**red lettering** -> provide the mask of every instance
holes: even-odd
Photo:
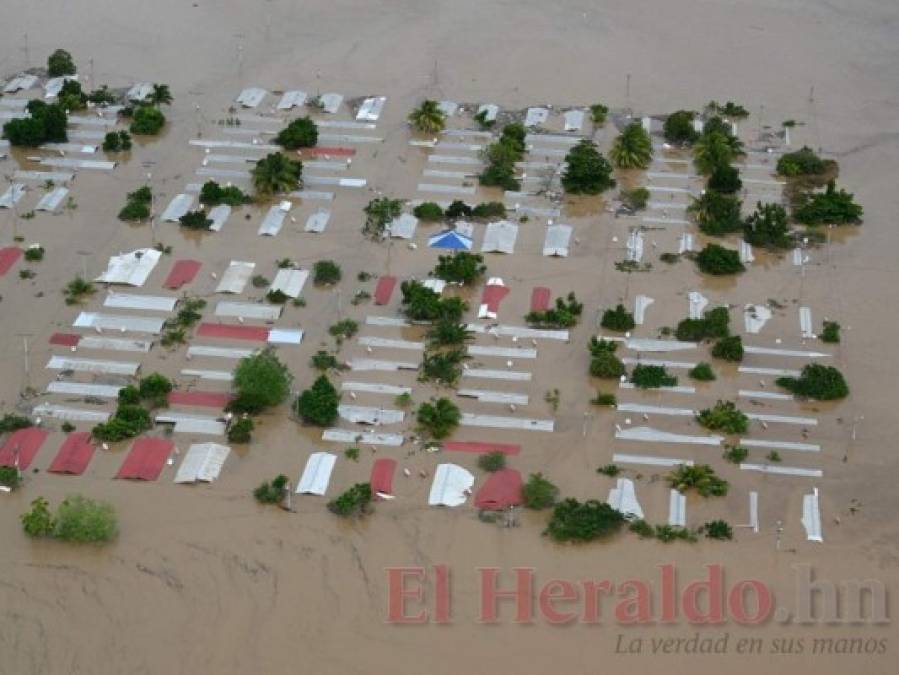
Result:
[[[613,594],[613,588],[611,582],[607,580],[600,581],[602,582],[588,581],[583,582],[585,597],[585,601],[584,612],[582,620],[585,623],[589,623],[593,624],[600,623],[599,593],[602,592],[609,595]]]
[[[573,621],[577,615],[577,611],[560,612],[553,606],[557,602],[569,602],[578,600],[578,592],[572,582],[556,579],[547,582],[542,588],[539,594],[539,603],[541,614],[546,621],[552,624],[563,624]]]
[[[723,571],[720,565],[706,565],[708,572],[708,580],[691,582],[683,591],[681,602],[684,614],[691,624],[719,624],[724,623],[723,608],[724,601],[723,594]],[[706,595],[707,608],[704,613],[700,607],[702,595]]]
[[[498,602],[501,598],[514,600],[516,609],[515,618],[515,623],[531,623],[533,619],[533,568],[513,568],[516,578],[516,584],[514,589],[500,591],[497,587],[499,568],[478,568],[481,579],[481,606],[480,621],[484,623],[498,623]]]
[[[624,599],[616,605],[615,612],[617,621],[622,624],[646,624],[652,621],[651,613],[650,590],[647,583],[635,579],[631,579],[624,582],[619,586],[618,595]],[[631,588],[635,593],[629,597],[624,597]]]
[[[729,613],[737,623],[751,625],[763,623],[770,615],[773,609],[773,599],[770,589],[764,584],[757,580],[740,580],[730,591],[728,598],[728,605]],[[750,616],[746,610],[746,597],[748,591],[755,596],[755,613]]]
[[[388,623],[409,624],[419,624],[426,623],[428,619],[427,611],[423,609],[418,614],[412,615],[406,614],[406,598],[413,599],[422,603],[424,599],[423,587],[421,583],[425,578],[425,570],[421,567],[395,567],[387,568],[388,578],[388,606],[387,619]],[[406,589],[406,578],[418,579],[418,585],[412,589]]]

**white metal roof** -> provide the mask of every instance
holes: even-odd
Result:
[[[64,187],[56,187],[45,194],[40,200],[35,208],[38,211],[43,211],[52,212],[56,211],[67,196],[69,192],[68,188]]]
[[[216,293],[223,293],[240,294],[248,282],[252,275],[255,268],[255,262],[235,261],[232,260],[223,275],[216,289]]]
[[[555,224],[547,226],[543,250],[543,256],[551,256],[568,257],[569,253],[569,244],[571,237],[573,228],[571,226],[562,224]]]
[[[164,424],[174,424],[174,433],[187,433],[217,435],[224,435],[226,428],[225,422],[214,416],[209,416],[188,414],[170,411],[166,411],[156,415],[154,422]]]
[[[217,479],[230,452],[230,447],[214,443],[191,444],[174,478],[175,483],[211,482]]]
[[[554,429],[554,421],[550,419],[531,419],[519,417],[501,416],[479,415],[467,413],[462,413],[459,425],[464,426],[505,429],[516,429],[520,430],[552,432]]]
[[[152,311],[171,312],[174,308],[177,302],[177,297],[171,296],[159,296],[139,295],[110,291],[104,302],[104,306],[112,308],[146,310]]]
[[[533,348],[505,347],[501,347],[486,345],[471,345],[467,347],[468,354],[475,356],[488,356],[519,359],[537,359],[537,350]]]
[[[336,455],[324,451],[310,454],[303,472],[297,484],[296,493],[311,494],[322,496],[326,493],[334,466],[336,462]]]
[[[485,113],[484,118],[486,122],[495,121],[499,112],[499,106],[491,103],[480,104],[477,114]]]
[[[353,358],[350,362],[350,369],[356,371],[385,371],[414,370],[418,369],[418,363],[358,358]]]
[[[343,100],[343,95],[336,93],[326,93],[319,96],[323,111],[332,114],[337,113]]]
[[[808,541],[823,542],[821,518],[819,507],[818,489],[814,488],[812,493],[803,496],[803,513],[801,521],[806,531]]]
[[[770,474],[803,477],[819,478],[823,476],[823,471],[819,469],[811,469],[765,464],[761,464],[741,463],[739,469]]]
[[[320,209],[308,216],[304,230],[308,232],[320,233],[324,231],[330,219],[331,214],[330,210],[324,209]]]
[[[340,384],[343,391],[391,395],[395,396],[405,394],[411,394],[412,390],[411,387],[377,383],[350,382],[344,381]]]
[[[428,500],[429,505],[435,505],[452,507],[464,504],[475,482],[474,475],[460,466],[452,464],[439,464],[436,469]]]
[[[297,345],[301,343],[304,333],[303,329],[293,328],[271,328],[267,341],[270,344],[284,344]]]
[[[677,443],[720,446],[724,437],[715,435],[707,436],[702,436],[686,435],[667,432],[647,427],[632,427],[616,431],[615,438],[622,440],[627,440],[642,441],[660,443]]]
[[[247,108],[256,108],[262,101],[267,93],[265,89],[252,87],[241,91],[236,100],[237,103]]]
[[[309,271],[302,269],[279,269],[270,287],[270,291],[279,291],[291,298],[298,298],[309,276]]]
[[[446,288],[447,282],[441,279],[433,278],[428,278],[421,282],[424,287],[429,289],[433,291],[438,294],[442,294],[445,288]]]
[[[539,329],[524,327],[501,325],[488,327],[478,324],[468,324],[467,328],[477,333],[485,333],[505,337],[515,337],[521,339],[549,339],[561,341],[568,341],[569,337],[569,331],[565,330]]]
[[[78,75],[67,75],[65,76],[61,76],[48,79],[44,85],[45,95],[46,99],[55,98],[59,94],[66,81],[71,80],[78,80]]]
[[[62,356],[52,356],[45,368],[55,370],[69,370],[77,372],[85,372],[120,375],[135,375],[140,367],[140,363],[112,361],[78,358],[73,358]]]
[[[114,169],[116,165],[115,161],[72,158],[57,158],[51,157],[41,159],[39,163],[44,166],[67,168],[84,169],[110,171]]]
[[[58,394],[81,396],[89,396],[101,398],[117,398],[121,387],[116,385],[108,385],[76,382],[56,381],[51,381],[46,388],[47,393]]]
[[[615,453],[613,456],[613,462],[620,463],[668,467],[674,467],[680,465],[694,466],[693,460],[674,458],[659,457],[653,456]]]
[[[126,94],[126,99],[130,101],[141,102],[145,100],[153,91],[153,85],[148,82],[138,82],[133,85]]]
[[[25,110],[29,101],[27,98],[11,98],[8,97],[4,98],[0,98],[0,108],[20,110]],[[7,148],[9,147],[8,141],[0,141],[0,146]]]
[[[580,131],[584,123],[585,115],[584,110],[569,110],[564,113],[564,130],[567,132],[575,132]]]
[[[424,343],[420,341],[411,341],[399,339],[384,338],[373,336],[361,336],[358,340],[358,344],[362,346],[369,347],[389,348],[405,350],[424,351]]]
[[[175,196],[170,202],[162,214],[161,219],[164,222],[178,222],[180,218],[188,212],[193,205],[194,198],[192,195],[183,193]]]
[[[356,121],[365,121],[374,122],[378,120],[381,114],[387,99],[383,96],[366,98],[361,104],[356,116]]]
[[[285,92],[277,105],[278,110],[289,110],[294,107],[299,107],[305,105],[307,97],[306,92],[299,90],[291,90]]]
[[[471,368],[467,369],[463,369],[462,377],[500,380],[505,381],[530,381],[533,375],[529,372],[504,370]]]
[[[110,337],[95,335],[82,336],[78,343],[77,349],[95,349],[112,351],[135,352],[149,352],[152,345],[152,341]]]
[[[28,74],[21,74],[11,79],[4,88],[4,93],[15,93],[21,90],[27,90],[32,88],[37,84],[38,80],[37,76]]]
[[[210,209],[207,215],[208,219],[212,220],[212,223],[209,228],[212,231],[216,232],[220,231],[228,219],[231,213],[231,207],[222,203]]]
[[[105,272],[94,280],[100,282],[121,284],[141,287],[144,284],[161,257],[161,252],[153,249],[146,248],[134,251],[110,258],[106,272]]]
[[[116,126],[117,122],[117,119],[110,119],[99,117],[95,114],[91,116],[81,115],[70,115],[68,119],[71,125],[83,125],[87,126],[108,128]]]
[[[55,183],[70,183],[74,178],[74,174],[70,172],[50,171],[41,171],[19,170],[14,172],[13,176],[14,180],[37,181],[45,182],[51,180]]]
[[[402,434],[396,434],[340,429],[333,428],[324,430],[322,436],[322,440],[342,443],[359,443],[369,445],[381,445],[393,447],[397,447],[403,444],[404,438]]]
[[[509,254],[513,254],[518,232],[518,226],[506,220],[491,222],[487,226],[481,249],[482,252],[499,252]]]
[[[668,524],[673,526],[686,527],[686,496],[675,489],[671,489],[669,495],[669,509]]]
[[[375,407],[341,404],[338,408],[338,413],[341,418],[353,423],[373,424],[373,425],[402,423],[405,414],[401,410],[387,409]]]
[[[82,409],[63,406],[46,403],[42,403],[34,408],[32,412],[33,416],[49,417],[65,421],[76,422],[106,423],[112,415],[108,412],[100,410]]]
[[[402,318],[396,317],[374,316],[367,316],[365,321],[366,325],[389,327],[408,327],[410,324]]]
[[[613,508],[626,516],[630,516],[634,518],[641,519],[645,516],[636,496],[633,481],[625,478],[618,478],[615,488],[610,489],[608,503]]]
[[[441,111],[446,117],[450,117],[454,115],[457,111],[459,106],[456,102],[448,100],[443,100],[438,102],[438,107]]]
[[[73,323],[73,327],[90,328],[113,331],[158,334],[162,331],[165,319],[158,317],[151,317],[131,315],[116,315],[91,312],[81,312]]]
[[[201,345],[190,345],[187,351],[188,358],[201,357],[228,358],[238,360],[248,357],[256,353],[256,350],[243,348],[235,348]]]
[[[691,319],[701,319],[703,311],[708,304],[708,299],[699,292],[697,291],[690,291],[688,294],[688,317]]]
[[[261,236],[276,236],[282,228],[285,219],[289,211],[289,207],[285,209],[283,205],[293,206],[289,201],[285,201],[271,207],[266,214],[258,230],[257,234]]]
[[[254,319],[265,321],[274,321],[280,318],[283,308],[279,305],[257,303],[241,302],[222,301],[217,304],[215,311],[215,315],[221,317],[228,317]]]
[[[96,145],[76,143],[70,143],[47,143],[42,145],[42,148],[47,150],[88,154],[93,154],[97,152],[98,146]]]
[[[391,237],[407,239],[411,239],[414,235],[419,220],[412,215],[404,213],[387,224],[387,231]]]
[[[523,394],[472,389],[461,388],[456,391],[457,396],[477,399],[480,403],[493,403],[523,405],[528,405],[529,398],[527,394]]]
[[[182,369],[180,374],[190,377],[196,377],[200,379],[205,379],[215,381],[233,381],[233,373],[229,371],[225,371],[202,369]]]
[[[0,198],[0,208],[11,208],[25,195],[25,185],[18,183],[11,184]]]
[[[548,120],[549,112],[546,108],[538,107],[532,107],[527,109],[524,126],[529,127],[537,126],[543,124]]]

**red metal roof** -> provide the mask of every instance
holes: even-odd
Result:
[[[65,346],[68,347],[77,346],[80,340],[80,336],[76,334],[60,333],[55,333],[49,338],[49,343],[53,345]]]
[[[231,394],[224,392],[215,392],[192,390],[194,391],[173,391],[168,394],[168,403],[172,405],[183,405],[209,407],[222,409],[228,404],[233,397]]]
[[[535,287],[532,292],[530,307],[531,311],[536,311],[540,312],[545,311],[550,307],[551,292],[549,288],[543,287]]]
[[[18,260],[22,255],[22,250],[17,247],[5,247],[0,249],[0,277],[4,276],[9,270]]]
[[[487,480],[477,492],[474,501],[476,508],[491,510],[500,510],[513,505],[520,505],[522,501],[522,481],[520,473],[514,469],[505,468],[491,473]]]
[[[0,450],[0,466],[14,466],[18,456],[18,467],[24,471],[29,467],[37,453],[49,434],[43,429],[36,427],[29,427],[12,432]]]
[[[382,276],[378,280],[374,294],[374,304],[379,305],[384,305],[388,304],[397,282],[397,278],[392,276]]]
[[[165,288],[174,289],[179,289],[184,285],[191,282],[196,276],[202,265],[200,261],[187,259],[176,261],[163,285]]]
[[[81,475],[87,467],[95,451],[95,446],[90,442],[90,432],[75,432],[69,434],[57,453],[48,470],[54,473],[65,473],[75,475]]]
[[[382,458],[375,461],[371,473],[370,484],[373,497],[379,492],[385,494],[392,494],[392,483],[394,474],[397,464],[396,460],[388,458]]]
[[[482,295],[481,304],[486,304],[488,311],[494,314],[498,312],[500,302],[507,296],[510,291],[508,287],[496,284],[490,284],[485,287]]]
[[[198,336],[262,342],[267,342],[269,335],[269,329],[264,327],[240,325],[213,324],[209,323],[201,323],[198,328],[197,333]]]
[[[173,449],[174,445],[171,441],[156,437],[139,438],[135,443],[116,474],[116,478],[135,479],[151,481],[158,478],[167,460]]]
[[[518,455],[521,449],[521,445],[495,443],[491,442],[469,441],[444,441],[442,445],[445,450],[452,451],[479,453],[501,452],[507,455]]]
[[[332,146],[319,146],[304,150],[304,154],[308,154],[317,157],[326,155],[330,156],[345,157],[355,156],[356,152],[355,148]]]

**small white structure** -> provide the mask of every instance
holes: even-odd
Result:
[[[643,511],[636,497],[633,481],[625,478],[618,478],[615,488],[610,489],[608,500],[608,504],[618,511],[626,516],[642,520],[644,516]]]
[[[388,409],[377,407],[342,404],[338,406],[338,413],[341,418],[352,423],[359,424],[379,425],[386,424],[397,424],[402,422],[404,418],[404,412],[400,410]]]
[[[393,238],[412,239],[418,224],[418,219],[410,214],[404,213],[387,224],[387,233]]]
[[[740,262],[745,265],[751,263],[755,260],[751,245],[747,242],[742,240],[741,239],[739,247],[739,254]]]
[[[482,117],[485,122],[495,122],[499,112],[499,106],[491,103],[485,103],[480,105],[477,111],[477,115]]]
[[[57,97],[62,89],[66,81],[71,80],[77,81],[78,77],[77,75],[67,75],[48,79],[44,85],[45,95],[45,99],[51,99]]]
[[[338,112],[343,100],[343,95],[336,93],[327,93],[320,95],[318,99],[323,111],[330,114],[335,114]]]
[[[514,253],[514,249],[518,233],[518,225],[506,220],[499,221],[488,223],[481,248],[481,252],[496,252],[510,254]]]
[[[538,107],[532,107],[527,109],[524,124],[525,127],[535,127],[544,124],[548,120],[549,112],[546,108]]]
[[[331,211],[326,209],[319,209],[307,218],[304,229],[306,232],[321,233],[326,229],[331,216]]]
[[[692,291],[688,293],[688,317],[695,320],[702,319],[703,311],[708,304],[708,299],[699,292],[697,291]]]
[[[18,183],[11,184],[0,198],[0,208],[12,208],[25,195],[26,189],[24,184]]]
[[[55,212],[60,206],[69,193],[69,189],[65,187],[55,187],[44,195],[40,200],[35,208],[36,211]]]
[[[211,482],[217,479],[230,452],[230,447],[214,443],[198,443],[190,446],[174,478],[175,483]]]
[[[672,526],[686,527],[686,496],[675,489],[671,489],[669,496],[669,507],[668,524]]]
[[[133,85],[127,92],[125,98],[129,101],[140,103],[144,101],[153,91],[153,85],[148,82],[140,82]]]
[[[800,328],[802,338],[810,339],[815,337],[813,327],[811,309],[803,306],[799,308]]]
[[[177,297],[169,296],[162,296],[140,295],[110,291],[104,301],[104,307],[119,309],[129,309],[153,311],[166,312],[171,312],[175,307],[178,301]]]
[[[438,107],[441,111],[447,118],[453,116],[457,111],[459,106],[456,102],[448,100],[443,100],[438,103]]]
[[[45,368],[52,370],[66,370],[76,372],[84,372],[108,375],[125,375],[132,376],[136,374],[140,367],[140,363],[111,361],[79,358],[72,358],[61,356],[52,356]]]
[[[208,212],[207,216],[213,223],[209,226],[210,231],[219,232],[222,228],[230,216],[231,212],[231,207],[225,204],[221,204],[214,207]]]
[[[563,224],[554,224],[547,226],[543,250],[543,256],[568,257],[569,253],[569,244],[573,229],[571,226]]]
[[[454,507],[464,504],[471,491],[475,481],[474,476],[464,468],[453,464],[439,464],[436,469],[429,495],[428,504],[432,506],[443,506]]]
[[[267,340],[268,344],[300,345],[305,332],[298,328],[273,328],[269,331],[269,335]]]
[[[752,334],[758,334],[772,316],[772,311],[767,307],[763,305],[746,304],[744,308],[744,324],[746,332]]]
[[[215,311],[215,316],[229,318],[242,318],[263,321],[268,321],[273,322],[280,318],[283,309],[280,305],[263,303],[222,301],[217,304]]]
[[[162,254],[159,250],[146,248],[136,250],[132,252],[111,257],[105,272],[94,280],[98,282],[127,285],[139,287],[143,285],[157,264]]]
[[[267,93],[266,89],[251,87],[241,91],[236,100],[237,103],[246,108],[256,108],[262,101],[265,97]]]
[[[567,111],[563,114],[564,120],[564,130],[567,132],[577,132],[581,130],[583,126],[585,118],[585,114],[583,110],[571,110]]]
[[[194,197],[189,194],[178,194],[172,199],[163,212],[161,218],[162,222],[176,222],[189,211],[193,205]]]
[[[235,261],[231,261],[228,267],[224,273],[216,289],[216,293],[223,293],[240,294],[248,282],[252,275],[255,268],[255,262]]]
[[[34,88],[38,81],[37,76],[28,74],[22,74],[15,77],[8,82],[4,88],[4,93],[15,93],[22,90],[28,90]]]
[[[257,234],[261,236],[276,236],[280,231],[283,225],[285,219],[292,206],[291,201],[282,201],[281,203],[272,206],[266,214],[258,230]]]
[[[382,112],[387,99],[384,96],[366,98],[362,103],[356,115],[356,120],[362,122],[376,122],[379,118]]]
[[[293,269],[279,269],[270,288],[270,291],[279,291],[291,298],[298,298],[309,276],[309,270]]]
[[[645,318],[645,313],[647,308],[654,303],[654,299],[648,296],[640,294],[635,297],[635,305],[634,320],[637,325],[643,325]],[[691,345],[691,347],[696,345]]]
[[[679,240],[679,248],[678,253],[681,254],[693,251],[694,243],[694,238],[692,234],[685,232],[681,236]]]
[[[636,230],[631,232],[626,243],[627,257],[627,261],[638,262],[642,261],[644,246],[644,237],[641,231]]]
[[[820,512],[819,507],[818,488],[813,488],[813,492],[803,496],[803,513],[801,521],[806,531],[808,541],[823,542],[823,538]]]
[[[285,92],[277,105],[278,110],[289,110],[295,107],[300,107],[305,105],[307,98],[307,93],[300,90],[291,90]]]
[[[304,470],[297,484],[296,493],[301,494],[310,494],[322,496],[326,493],[334,466],[336,462],[336,455],[324,451],[310,454]]]

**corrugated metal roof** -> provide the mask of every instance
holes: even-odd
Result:
[[[361,346],[370,347],[389,348],[405,350],[424,351],[424,343],[419,341],[409,341],[405,340],[384,338],[373,336],[362,336],[357,340]]]
[[[217,232],[221,230],[231,213],[231,207],[222,203],[210,209],[207,215],[208,219],[212,220],[212,223],[209,228],[212,231]]]
[[[768,464],[761,464],[743,463],[739,465],[741,470],[752,471],[770,474],[818,478],[823,477],[823,471],[819,469],[811,469],[796,467],[779,466]]]
[[[117,119],[108,119],[95,116],[74,115],[70,115],[68,119],[71,125],[81,125],[108,128],[116,126],[117,122]]]
[[[309,271],[301,269],[279,269],[270,288],[270,291],[279,291],[291,298],[298,298],[309,276]]]
[[[515,393],[501,392],[463,388],[456,391],[457,395],[461,397],[473,398],[482,403],[495,403],[504,404],[527,405],[529,400],[528,395]]]
[[[213,416],[194,415],[169,411],[157,414],[154,421],[158,424],[174,424],[174,433],[187,433],[217,435],[224,435],[226,428],[225,422]]]
[[[71,158],[52,158],[47,158],[41,159],[39,163],[43,166],[82,169],[110,171],[114,169],[117,163],[113,161]]]
[[[48,99],[57,97],[66,81],[71,80],[78,81],[78,75],[67,75],[65,76],[54,77],[47,80],[44,85],[45,94],[45,98]]]
[[[247,108],[254,108],[258,106],[265,97],[267,93],[265,89],[252,87],[241,91],[236,100],[237,103]]]
[[[338,111],[343,100],[343,95],[336,93],[326,93],[319,96],[319,102],[321,103],[323,111],[330,114],[336,114]]]
[[[719,446],[724,440],[722,436],[710,435],[712,436],[700,436],[679,434],[662,431],[648,427],[632,427],[625,428],[620,431],[616,431],[615,438],[622,440],[627,440],[642,441],[660,443],[678,443]]]
[[[252,275],[255,268],[255,262],[234,261],[232,260],[223,275],[216,289],[216,293],[226,293],[237,294],[241,293]]]
[[[547,227],[543,250],[543,256],[552,256],[567,257],[569,254],[569,244],[573,228],[571,226],[562,224],[555,224]]]
[[[102,410],[82,409],[45,403],[35,406],[31,414],[35,416],[48,417],[65,421],[74,422],[106,423],[112,414]]]
[[[423,183],[419,183],[416,189],[420,192],[424,192],[446,194],[467,196],[471,196],[475,194],[477,189],[475,186],[466,186],[443,184]]]
[[[401,423],[404,418],[404,413],[400,410],[386,409],[374,407],[341,404],[338,408],[338,413],[341,418],[350,422],[376,425]]]
[[[404,319],[396,317],[372,316],[367,316],[365,321],[366,325],[386,327],[408,327],[410,324]]]
[[[182,193],[175,196],[170,202],[162,214],[161,219],[164,222],[178,222],[180,218],[188,212],[193,205],[194,197],[189,194]]]
[[[79,349],[93,349],[113,351],[132,352],[140,352],[144,353],[149,352],[153,341],[107,337],[103,336],[89,335],[81,337],[77,345]]]
[[[4,93],[15,93],[21,90],[25,90],[32,89],[38,82],[37,76],[28,74],[21,74],[11,79],[4,88]]]
[[[531,381],[533,375],[529,372],[504,370],[470,368],[468,369],[463,369],[462,376],[472,378],[490,379],[506,381]]]
[[[324,231],[330,219],[331,214],[330,210],[320,209],[309,216],[306,222],[304,230],[307,232],[311,232],[320,233]]]
[[[575,132],[580,131],[584,123],[585,115],[584,110],[569,110],[564,113],[564,130],[567,132]]]
[[[366,98],[361,104],[356,116],[356,121],[363,121],[376,122],[379,118],[382,112],[387,99],[383,96]]]
[[[265,321],[274,321],[280,318],[283,308],[281,305],[242,302],[222,301],[217,304],[215,311],[215,315],[221,317],[226,317],[255,319]]]
[[[182,369],[180,374],[190,377],[196,377],[200,379],[206,379],[214,381],[233,381],[233,374],[228,371],[224,371],[201,369]]]
[[[543,124],[548,120],[549,112],[546,108],[538,107],[532,107],[527,109],[524,125],[527,127],[537,126]]]
[[[694,464],[693,460],[674,458],[659,457],[642,455],[626,454],[615,453],[613,456],[613,462],[620,463],[655,466],[672,467],[680,465],[693,466]]]
[[[549,339],[563,341],[568,341],[569,337],[569,331],[565,330],[537,329],[525,327],[502,325],[490,326],[489,328],[480,324],[467,324],[467,329],[481,334],[485,333],[503,337],[514,337],[524,339]]]
[[[418,363],[356,358],[350,360],[350,369],[356,371],[385,371],[414,370],[418,369]]]
[[[99,360],[95,359],[73,358],[62,356],[52,356],[46,366],[47,369],[58,370],[68,370],[76,372],[84,372],[134,376],[140,368],[140,363]]]
[[[608,503],[613,508],[628,517],[639,519],[643,519],[644,515],[643,511],[636,497],[633,480],[624,478],[618,478],[615,488],[610,489]]]
[[[38,171],[19,170],[14,172],[13,177],[15,180],[34,181],[38,181],[42,182],[51,181],[55,183],[70,183],[74,178],[74,174],[70,172]]]
[[[334,198],[334,193],[332,192],[305,190],[290,192],[288,196],[298,199],[305,200],[311,200],[332,201]]]
[[[104,302],[105,307],[124,309],[131,309],[155,311],[170,312],[174,309],[178,299],[172,296],[157,296],[139,295],[123,293],[117,293],[111,290]]]
[[[240,149],[256,151],[262,153],[282,150],[280,146],[273,144],[266,144],[238,141],[222,140],[190,139],[188,145],[207,148],[223,148]]]
[[[25,110],[29,101],[27,98],[12,98],[7,97],[3,98],[0,98],[0,108],[21,110]],[[0,141],[0,147],[9,148],[8,141]]]
[[[187,351],[188,358],[199,357],[227,358],[234,359],[242,359],[253,355],[257,351],[251,349],[231,348],[203,345],[191,345]]]
[[[161,252],[153,249],[145,248],[110,258],[106,272],[95,279],[97,282],[114,283],[141,287],[146,281],[158,262],[162,254]]]
[[[191,444],[174,478],[175,483],[211,482],[217,479],[230,452],[230,447],[214,443]]]
[[[475,482],[474,475],[462,467],[451,464],[439,464],[436,469],[428,500],[429,505],[436,505],[452,507],[464,504]]]
[[[480,104],[477,112],[478,116],[484,113],[484,120],[488,122],[495,121],[499,112],[499,106],[491,103]]]
[[[145,100],[153,91],[153,85],[148,82],[140,82],[135,84],[126,92],[126,99],[130,101],[141,102]]]
[[[26,190],[25,185],[18,183],[11,184],[0,198],[0,208],[12,208],[24,195]]]
[[[322,435],[322,440],[341,443],[357,443],[369,445],[380,445],[392,447],[398,447],[403,444],[404,438],[402,434],[394,434],[351,430],[337,429],[332,428],[324,431]]]
[[[266,214],[258,230],[257,234],[261,236],[277,236],[282,227],[287,214],[290,209],[283,208],[283,204],[292,205],[288,200],[280,204],[272,206]]]
[[[95,154],[99,146],[94,145],[74,143],[70,143],[47,143],[41,146],[46,150],[77,153],[88,154]]]
[[[291,90],[285,92],[277,105],[278,110],[289,110],[294,107],[299,107],[305,105],[307,97],[306,92],[299,90]]]
[[[286,328],[271,328],[267,341],[270,344],[285,344],[296,345],[300,344],[304,335],[304,331],[300,329]]]
[[[513,254],[518,232],[518,226],[508,221],[504,220],[490,223],[487,226],[481,249],[482,252],[499,252],[509,254]]]
[[[550,419],[532,419],[516,417],[500,416],[478,415],[463,412],[459,424],[462,426],[481,427],[503,429],[516,429],[520,430],[552,432],[554,429],[554,421]]]
[[[438,103],[438,107],[443,113],[446,117],[450,117],[454,115],[457,111],[459,106],[456,102],[448,100],[443,100]]]
[[[341,391],[347,391],[364,393],[383,394],[395,396],[412,393],[412,387],[375,383],[347,382],[345,381],[341,383]]]
[[[475,356],[488,356],[519,359],[537,359],[537,350],[533,348],[502,347],[490,346],[471,345],[467,348],[468,354]]]
[[[91,312],[81,312],[73,323],[73,327],[90,328],[127,332],[158,334],[163,330],[165,318],[130,315],[116,315]]]
[[[121,387],[116,385],[107,385],[75,382],[53,381],[48,384],[46,393],[81,396],[89,396],[101,398],[117,398]]]
[[[302,475],[297,484],[296,493],[324,495],[327,490],[333,468],[336,462],[336,455],[324,452],[319,452],[310,454]]]
[[[64,187],[56,187],[44,195],[40,200],[35,208],[36,211],[44,211],[51,212],[56,211],[67,196],[69,192],[68,188]]]
[[[803,496],[803,511],[801,521],[806,531],[808,541],[819,542],[823,542],[822,526],[819,505],[818,489],[814,488],[812,493]]]

